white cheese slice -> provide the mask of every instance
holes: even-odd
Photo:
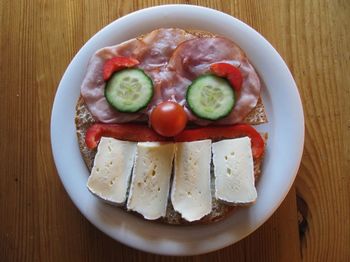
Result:
[[[94,194],[106,201],[120,205],[126,202],[126,195],[130,179],[136,148],[136,143],[132,142],[122,141],[111,138],[102,137],[98,147],[97,153],[94,160],[94,163],[91,174],[88,180],[87,185],[88,189]]]
[[[175,210],[180,213],[183,218],[191,222],[200,219],[212,211],[212,203],[210,175],[211,151],[211,140],[203,140],[201,141],[176,143],[175,165],[174,163],[175,169],[174,178],[172,186],[171,197],[172,204]]]
[[[251,203],[255,201],[257,197],[257,192],[254,183],[254,168],[250,138],[246,137],[241,138],[224,140],[212,144],[215,181],[215,197],[218,199],[228,203],[242,205]]]
[[[137,148],[133,173],[127,205],[127,209],[135,211],[144,216],[144,218],[152,220],[165,216],[168,199],[170,179],[172,170],[172,164],[174,155],[175,147],[173,143],[144,142],[146,143],[138,143]]]

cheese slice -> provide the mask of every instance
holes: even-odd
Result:
[[[109,202],[120,205],[126,201],[126,195],[131,174],[136,148],[136,143],[132,142],[122,141],[111,138],[102,137],[98,147],[97,153],[94,160],[94,163],[91,174],[88,180],[87,185],[88,189],[94,194],[103,199]]]
[[[172,164],[174,155],[175,147],[173,143],[144,142],[146,143],[138,143],[137,148],[133,173],[129,196],[127,203],[127,209],[135,211],[141,214],[144,218],[152,220],[165,216],[168,199],[170,179],[172,170]]]
[[[172,204],[175,210],[180,213],[183,218],[191,222],[200,219],[212,211],[212,203],[210,175],[211,151],[211,140],[203,140],[201,141],[176,143],[176,149],[174,169],[175,169],[174,178],[172,186],[171,197]]]
[[[254,183],[254,168],[250,138],[246,137],[241,138],[224,140],[212,144],[215,184],[215,197],[227,203],[242,205],[251,203],[255,201],[257,197],[257,192]]]

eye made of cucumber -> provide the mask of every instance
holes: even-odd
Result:
[[[195,79],[189,87],[188,86],[186,97],[187,102],[190,109],[195,115],[201,118],[209,120],[217,120],[226,116],[231,112],[235,103],[235,94],[230,84],[226,79],[212,75],[204,75]]]
[[[105,89],[105,95],[106,99],[110,105],[116,109],[121,112],[126,112],[130,113],[137,112],[146,107],[147,107],[153,96],[153,85],[152,81],[142,70],[138,69],[125,69],[113,74],[107,83]]]

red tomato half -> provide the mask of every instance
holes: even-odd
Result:
[[[152,128],[159,134],[166,137],[170,137],[174,136],[178,134],[185,128],[187,121],[187,116],[182,106],[175,102],[170,101],[166,101],[159,104],[155,107],[151,114],[150,119]]]

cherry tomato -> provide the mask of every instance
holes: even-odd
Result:
[[[187,116],[182,106],[175,102],[170,101],[166,101],[159,104],[155,107],[151,114],[150,119],[151,125],[154,130],[159,134],[163,136],[168,137],[174,136],[178,134],[185,128],[187,121]]]

